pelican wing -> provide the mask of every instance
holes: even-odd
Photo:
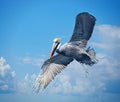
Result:
[[[63,70],[69,63],[73,61],[73,59],[68,57],[63,56],[63,55],[58,54],[54,56],[53,57],[45,61],[42,67],[42,73],[40,74],[39,75],[36,81],[34,88],[35,92],[39,92],[40,89],[42,89],[42,90],[46,88],[49,83],[53,80],[55,76]]]
[[[96,18],[90,14],[86,12],[82,13],[81,13],[76,16],[76,21],[73,34],[70,40],[70,42],[77,41],[86,40],[87,42],[90,38],[93,31],[94,26],[95,24]]]

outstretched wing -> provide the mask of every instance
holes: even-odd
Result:
[[[58,54],[49,59],[45,61],[42,67],[42,73],[38,75],[37,79],[36,80],[35,86],[34,87],[34,91],[38,93],[41,88],[42,90],[46,88],[49,83],[53,80],[55,76],[63,70],[69,63],[73,61],[73,59],[68,57],[63,56],[63,55]]]
[[[87,42],[90,38],[93,31],[93,29],[95,24],[96,18],[90,14],[86,12],[85,12],[78,14],[76,17],[76,21],[73,34],[70,40],[70,42],[77,41],[86,40]]]

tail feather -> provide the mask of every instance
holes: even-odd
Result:
[[[91,62],[90,60],[90,65],[96,64],[98,61],[96,58],[96,53],[94,49],[89,47],[88,48],[86,51],[90,56]]]
[[[86,54],[82,54],[82,59],[79,61],[83,64],[85,64],[91,66],[97,63],[98,61],[96,58],[96,54],[94,50],[94,49],[89,47],[86,51],[88,53]]]

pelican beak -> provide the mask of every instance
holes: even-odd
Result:
[[[50,53],[50,58],[53,56],[60,42],[54,42],[53,45],[52,49]]]

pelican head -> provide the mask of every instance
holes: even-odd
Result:
[[[53,45],[52,49],[50,53],[50,58],[53,56],[57,48],[60,43],[60,38],[56,38],[52,41],[54,42]]]

